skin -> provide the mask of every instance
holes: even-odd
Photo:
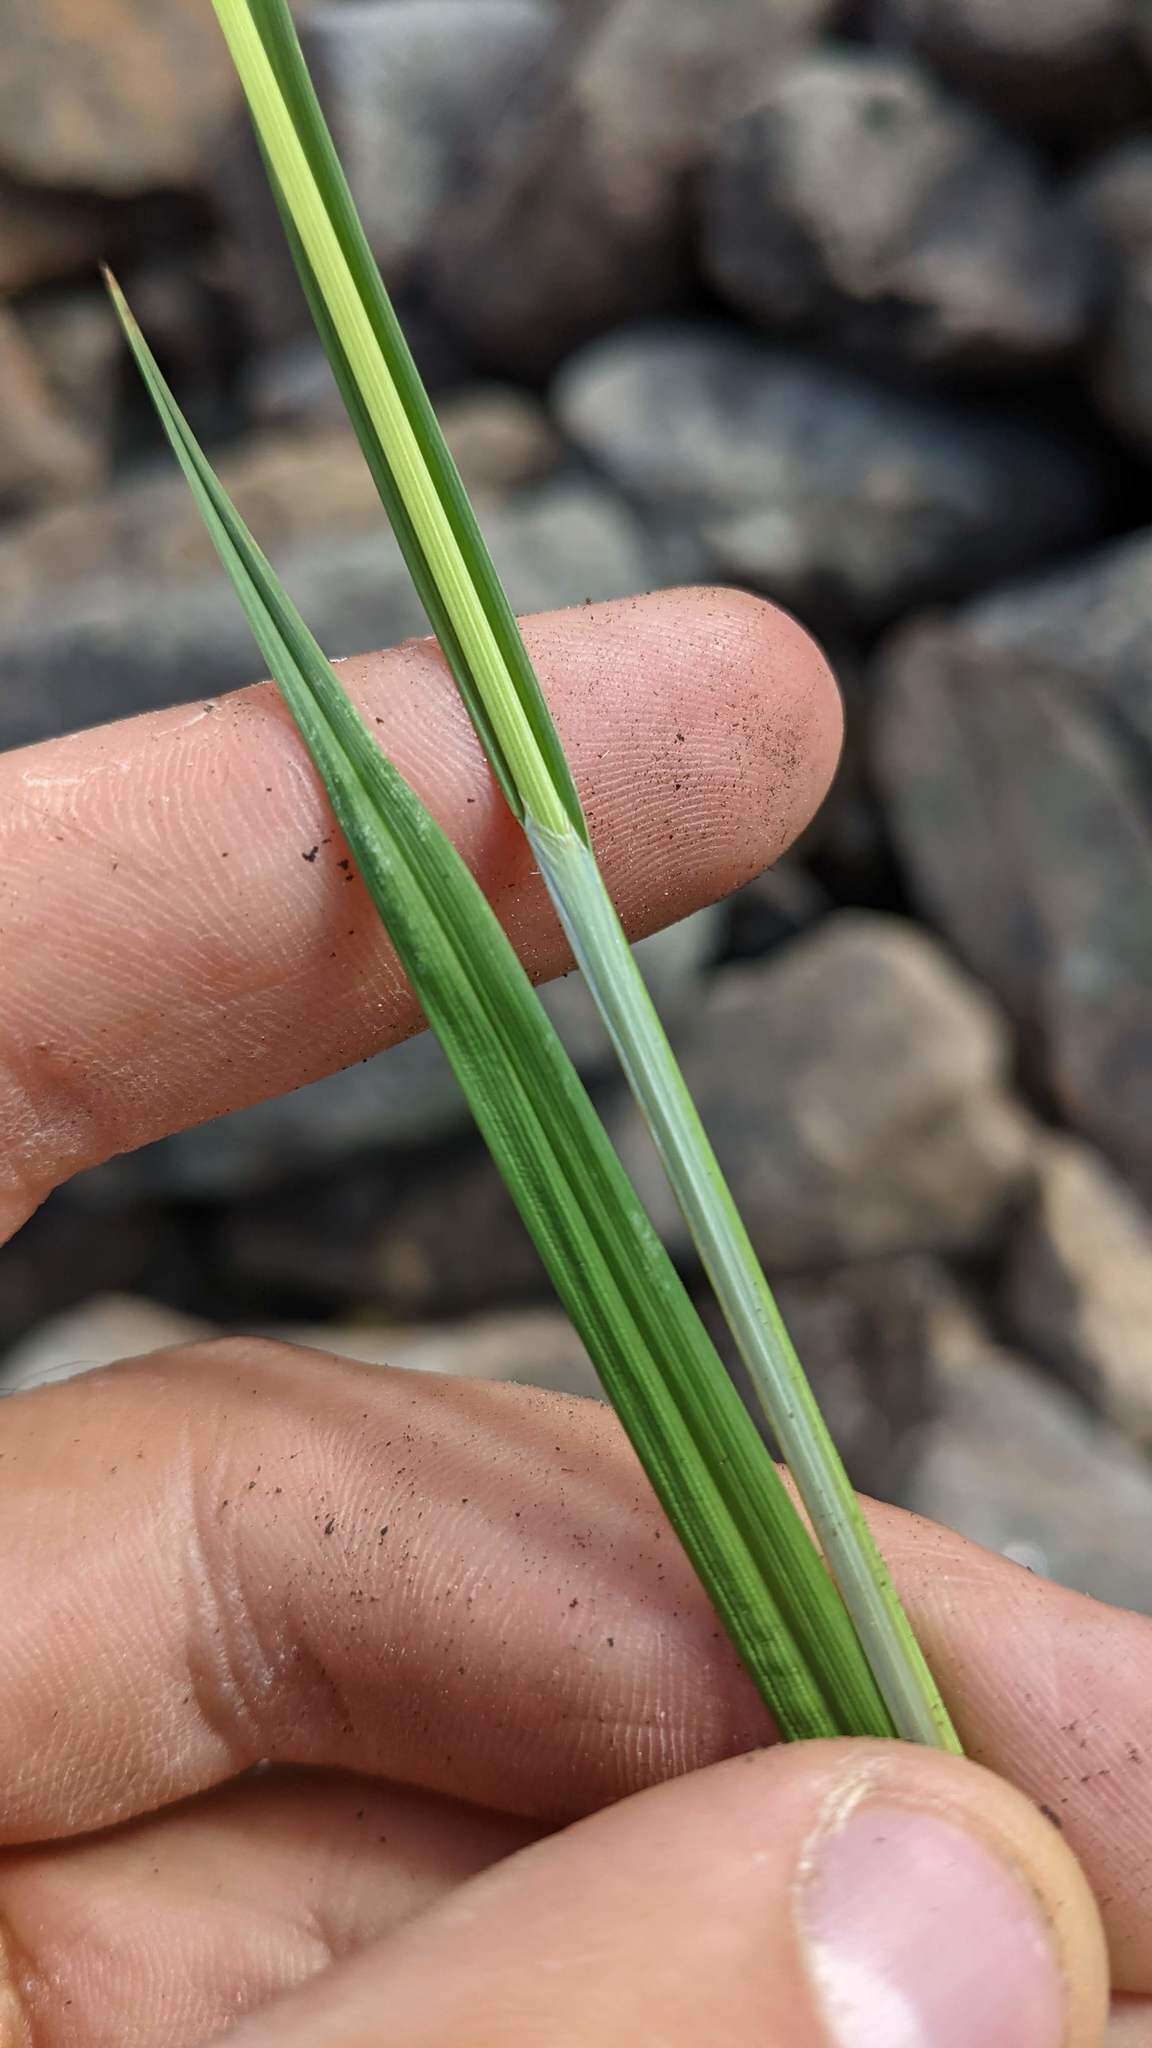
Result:
[[[629,2043],[829,2048],[801,1931],[810,1861],[848,1799],[946,1818],[1027,1888],[1059,1971],[1066,2048],[1152,2045],[1152,1624],[1053,1587],[944,1531],[877,1507],[876,1528],[973,1761],[869,1743],[779,1747],[613,1420],[601,1407],[513,1387],[375,1371],[312,1352],[235,1340],[165,1352],[5,1402],[0,1460],[0,2048],[183,2048],[228,2032],[240,2048]],[[29,749],[0,761],[0,1120],[0,1221],[8,1234],[68,1175],[111,1154],[361,1058],[414,1029],[415,1012],[275,695],[263,688]],[[533,621],[527,630],[626,923],[638,935],[724,893],[780,855],[821,801],[840,747],[839,701],[819,655],[790,620],[739,594],[695,591]],[[459,842],[538,975],[566,964],[550,915],[432,648],[423,643],[345,665],[344,676],[395,759]]]

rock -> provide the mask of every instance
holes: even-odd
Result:
[[[82,1373],[172,1345],[188,1343],[217,1334],[210,1323],[178,1313],[149,1300],[128,1295],[106,1294],[93,1297],[64,1313],[50,1317],[0,1359],[0,1394],[12,1394],[77,1376]]]
[[[1049,133],[1090,134],[1115,127],[1148,109],[1148,89],[1136,60],[1136,20],[1142,0],[1080,0],[978,0],[878,0],[881,25],[890,37],[904,40],[948,78],[1007,117]]]
[[[942,1301],[933,1322],[932,1355],[940,1412],[923,1445],[915,1479],[904,1495],[904,1504],[1036,1572],[1115,1604],[1143,1611],[1152,1609],[1147,1564],[1152,1538],[1152,1474],[1146,1460],[1114,1430],[1093,1418],[1077,1399],[998,1346],[961,1301]]]
[[[1008,1036],[994,1007],[925,934],[895,918],[841,911],[758,967],[725,970],[710,987],[696,1030],[680,1034],[678,1048],[684,1072],[758,1252],[772,1273],[792,1273],[904,1251],[976,1247],[991,1240],[1028,1179],[1031,1139],[1026,1120],[1004,1091]],[[608,1119],[614,1141],[652,1216],[679,1258],[689,1256],[685,1233],[632,1102],[623,1100]]]
[[[85,495],[99,482],[104,464],[98,444],[77,425],[58,402],[33,347],[14,314],[0,305],[0,509],[8,509]]]
[[[562,443],[543,406],[528,393],[509,385],[477,385],[449,395],[437,406],[443,432],[468,492],[504,495],[520,487],[540,480],[558,467],[563,455]]]
[[[320,1176],[293,1178],[283,1187],[251,1192],[229,1209],[221,1230],[221,1249],[228,1280],[244,1297],[298,1302],[310,1313],[383,1315],[392,1321],[462,1315],[548,1298],[549,1286],[537,1254],[478,1139],[448,1153],[434,1155],[352,1156]],[[431,1040],[418,1041],[432,1053]]]
[[[1152,729],[1152,534],[1132,537],[1054,575],[982,601],[945,622],[914,626],[895,640],[880,660],[876,686],[875,767],[909,885],[922,910],[997,993],[1023,1028],[1025,1053],[1067,1120],[1104,1149],[1142,1191],[1152,1189],[1152,885],[1148,758]]]
[[[564,458],[564,446],[542,403],[527,391],[504,383],[458,383],[435,397],[440,424],[469,493],[503,496],[552,474]],[[268,426],[316,431],[321,427],[340,427],[347,439],[347,419],[340,396],[320,344],[297,341],[258,363],[258,377],[249,388],[255,416]]]
[[[549,53],[554,26],[549,9],[532,0],[346,0],[344,5],[317,11],[303,23],[303,42],[370,241],[387,277],[398,280],[424,244],[430,225],[447,198],[475,168],[489,130],[515,107]]]
[[[372,1149],[382,1156],[437,1141],[471,1128],[468,1109],[432,1036],[423,1034],[385,1053],[292,1093],[183,1132],[159,1145],[104,1166],[86,1184],[104,1202],[144,1191],[158,1196],[206,1200],[271,1187]],[[698,1003],[703,972],[717,945],[721,913],[710,907],[638,943],[637,953],[663,1017],[675,1025]],[[610,1049],[582,980],[573,974],[543,990],[543,1001],[578,1067],[595,1073],[611,1065]],[[445,1238],[447,1209],[444,1189],[436,1183],[424,1221],[409,1218],[397,1227],[412,1244],[431,1236],[426,1263],[434,1269],[457,1237],[455,1229]],[[463,1306],[501,1297],[501,1262],[490,1248],[484,1263],[493,1294],[480,1297],[466,1287],[460,1297]],[[402,1286],[385,1297],[391,1313],[433,1312],[437,1304],[404,1295]],[[391,1196],[377,1200],[372,1230],[392,1229]],[[311,1266],[302,1245],[294,1256],[297,1281]],[[349,1294],[368,1296],[372,1290],[364,1279]],[[316,1228],[315,1199],[309,1196],[309,1227]]]
[[[206,444],[227,443],[235,437],[238,423],[235,391],[242,348],[241,324],[233,297],[221,286],[222,261],[220,244],[194,245],[126,262],[123,282],[132,310],[195,431]],[[134,372],[127,386],[137,417],[136,442],[145,447],[154,443],[156,419],[141,379]]]
[[[344,5],[309,8],[301,21],[301,40],[370,241],[390,289],[402,284],[428,241],[432,224],[454,193],[474,179],[494,128],[514,114],[547,58],[556,25],[550,9],[538,0],[346,0]],[[272,340],[308,322],[258,153],[244,129],[224,153],[216,180],[217,197],[236,244],[235,276],[257,335]]]
[[[202,1301],[205,1280],[202,1238],[193,1245],[181,1221],[155,1203],[133,1204],[100,1212],[85,1208],[70,1188],[53,1195],[5,1248],[0,1265],[0,1356],[41,1322],[47,1310],[61,1314],[96,1293],[140,1293],[149,1288],[179,1302]]]
[[[1152,139],[1142,135],[1124,139],[1092,160],[1071,187],[1071,202],[1078,216],[1101,238],[1114,258],[1139,258],[1152,252]]]
[[[810,40],[834,13],[834,0],[708,0],[608,0],[579,12],[571,41],[561,46],[550,80],[522,119],[507,124],[478,182],[452,207],[436,238],[429,263],[434,297],[482,361],[501,371],[540,376],[582,341],[625,319],[674,303],[690,289],[688,184],[726,118],[754,105],[778,60]]]
[[[119,0],[115,8],[93,6],[90,0],[7,0],[0,54],[0,163],[7,172],[30,183],[130,196],[153,187],[185,187],[203,183],[217,128],[238,96],[224,42],[210,9],[199,0]]]
[[[599,1400],[604,1398],[591,1363],[566,1316],[556,1310],[537,1308],[479,1316],[458,1322],[410,1326],[306,1325],[272,1329],[266,1334],[370,1364],[470,1379],[511,1382]]]
[[[754,959],[776,950],[816,924],[832,909],[831,899],[813,875],[798,861],[785,858],[737,891],[727,902],[728,935],[724,951],[726,959]]]
[[[121,482],[98,501],[59,507],[33,515],[0,531],[0,606],[8,623],[36,616],[65,586],[89,578],[122,578],[163,588],[217,572],[217,557],[183,478],[166,464],[134,480]],[[239,510],[272,555],[324,536],[346,535],[361,541],[384,521],[377,494],[355,438],[344,425],[252,434],[222,452],[215,466]],[[554,462],[560,446],[542,408],[524,394],[486,393],[480,387],[441,409],[447,435],[470,492],[509,498],[517,487],[541,477]]]
[[[7,295],[87,271],[90,275],[106,246],[106,227],[102,210],[72,194],[66,196],[42,192],[0,181],[0,294]]]
[[[1066,1378],[1130,1436],[1152,1447],[1152,1222],[1122,1182],[1085,1146],[1056,1140],[1041,1151],[1035,1195],[1013,1241],[1006,1286],[1005,1313],[1014,1336],[1030,1353]]]
[[[1107,292],[1101,331],[1094,350],[1091,367],[1092,388],[1103,413],[1116,430],[1145,454],[1152,450],[1152,369],[1148,353],[1152,335],[1152,140],[1140,136],[1120,144],[1091,167],[1076,186],[1076,210],[1096,236],[1103,253]]]
[[[464,1323],[407,1327],[322,1323],[260,1328],[252,1333],[368,1364],[468,1378],[508,1381],[594,1398],[603,1398],[589,1360],[566,1317],[556,1311],[531,1310],[480,1317]],[[145,1298],[100,1294],[63,1315],[49,1318],[0,1362],[0,1394],[18,1393],[172,1345],[183,1345],[224,1334],[207,1322],[172,1312]]]
[[[928,371],[1001,372],[1066,355],[1086,333],[1092,293],[1090,243],[1046,188],[1029,153],[986,118],[943,94],[928,75],[901,58],[847,48],[807,57],[780,70],[759,107],[725,129],[703,183],[701,249],[704,267],[724,298],[771,329],[827,334],[848,350]]]
[[[973,588],[1089,533],[1098,515],[1098,486],[1085,460],[1072,448],[1013,417],[887,389],[849,372],[765,345],[731,328],[668,322],[631,328],[592,344],[569,361],[555,383],[555,407],[569,436],[655,523],[675,523],[690,533],[710,559],[710,572],[750,582],[810,618],[871,628],[913,602]]]
[[[23,616],[33,622],[70,586],[91,578],[150,586],[153,592],[218,573],[217,557],[183,478],[166,463],[139,479],[122,483],[95,502],[55,508],[8,527],[0,535],[0,603],[8,622]],[[254,435],[221,454],[217,467],[226,488],[267,549],[274,553],[323,535],[364,535],[381,513],[375,489],[353,436],[347,429]]]
[[[170,579],[161,594],[141,581],[139,568],[118,565],[42,589],[40,600],[0,633],[0,665],[6,684],[0,703],[0,747],[9,747],[130,713],[234,688],[259,676],[260,662],[241,612],[218,573]],[[667,580],[647,536],[616,495],[591,483],[556,481],[490,510],[485,530],[515,605],[525,611],[631,593]],[[370,530],[335,530],[367,482],[361,466],[332,476],[331,529],[314,537],[291,531],[277,551],[277,568],[316,635],[334,658],[427,630],[402,560],[379,515]],[[279,481],[271,487],[285,522],[308,515],[309,500]],[[142,539],[142,561],[154,562],[163,544],[158,536],[153,546]],[[259,513],[259,482],[250,478],[257,529],[267,538]],[[139,506],[125,518],[133,537],[142,535]],[[323,497],[326,471],[316,465],[315,490]],[[292,457],[287,464],[289,483],[304,473]],[[181,524],[177,529],[182,547],[194,528]]]
[[[119,408],[119,371],[124,358],[122,335],[106,293],[97,289],[57,291],[35,297],[20,308],[21,326],[50,391],[64,412],[101,454],[102,467],[110,466]]]
[[[936,1299],[938,1269],[932,1260],[910,1256],[871,1261],[863,1265],[834,1268],[805,1278],[786,1278],[776,1282],[775,1295],[823,1414],[855,1486],[876,1498],[897,1500],[911,1482],[923,1433],[935,1409],[927,1319]],[[711,1297],[697,1304],[756,1419],[762,1423],[761,1410]]]

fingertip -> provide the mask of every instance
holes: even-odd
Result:
[[[837,770],[843,731],[841,698],[829,665],[815,641],[795,619],[764,599],[735,587],[689,586],[527,621],[526,633],[589,813],[597,846],[617,898],[661,902],[665,919],[729,892],[778,860],[819,809]],[[612,722],[614,747],[605,753],[604,719]],[[657,922],[641,909],[634,929]]]
[[[754,873],[778,858],[809,824],[826,797],[837,772],[843,741],[843,702],[833,671],[815,638],[794,616],[764,598],[738,588],[694,587],[675,593],[686,634],[702,638],[709,661],[696,672],[712,703],[727,709],[726,741],[746,762],[743,810]]]

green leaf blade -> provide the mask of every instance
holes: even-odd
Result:
[[[450,619],[455,652],[444,650],[502,787],[518,818],[527,806],[556,826],[564,820],[583,837],[587,830],[571,773],[508,601],[369,248],[283,0],[212,0],[238,70],[309,304],[325,308],[318,327],[342,392],[357,391],[354,423],[390,518],[397,497],[405,509],[397,534],[432,623],[440,635],[426,592],[436,589],[436,607]]]
[[[542,1258],[691,1560],[758,1687],[790,1737],[893,1731],[838,1597],[670,1262],[627,1180],[587,1096],[489,905],[458,854],[378,748],[213,475],[117,292],[117,306],[160,416],[260,646],[305,740],[368,887]]]
[[[838,1666],[851,1710],[866,1711],[859,1669],[882,1691],[888,1723],[909,1738],[957,1749],[955,1733],[818,1410],[741,1220],[632,957],[593,857],[579,800],[538,682],[372,257],[304,64],[286,0],[213,0],[245,91],[309,302],[367,459],[419,592],[500,785],[538,854],[542,871],[655,1142],[713,1287],[852,1617],[849,1649],[820,1622],[805,1647],[823,1682]]]

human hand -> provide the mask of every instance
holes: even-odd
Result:
[[[236,2047],[551,2048],[710,2041],[770,2048],[1087,2048],[1103,2039],[1103,1921],[1116,1989],[1114,2048],[1152,2043],[1152,1939],[1144,1902],[1152,1858],[1152,1624],[1072,1595],[895,1511],[875,1511],[884,1546],[977,1766],[894,1745],[826,1743],[765,1750],[772,1731],[610,1415],[599,1407],[518,1389],[375,1371],[287,1348],[237,1341],[176,1351],[10,1400],[0,1412],[0,2041],[4,2048],[184,2048],[233,2028]],[[0,990],[0,1220],[10,1232],[59,1179],[111,1153],[364,1055],[410,1029],[414,1012],[366,900],[335,866],[299,858],[329,831],[314,780],[274,695],[264,689],[41,746],[0,762],[0,874],[7,967]],[[823,667],[796,627],[734,594],[691,593],[538,621],[530,632],[625,920],[639,933],[731,887],[781,852],[823,794],[838,744],[838,710]],[[430,649],[424,644],[343,668],[398,763],[463,845],[537,970],[563,964],[540,888]]]

